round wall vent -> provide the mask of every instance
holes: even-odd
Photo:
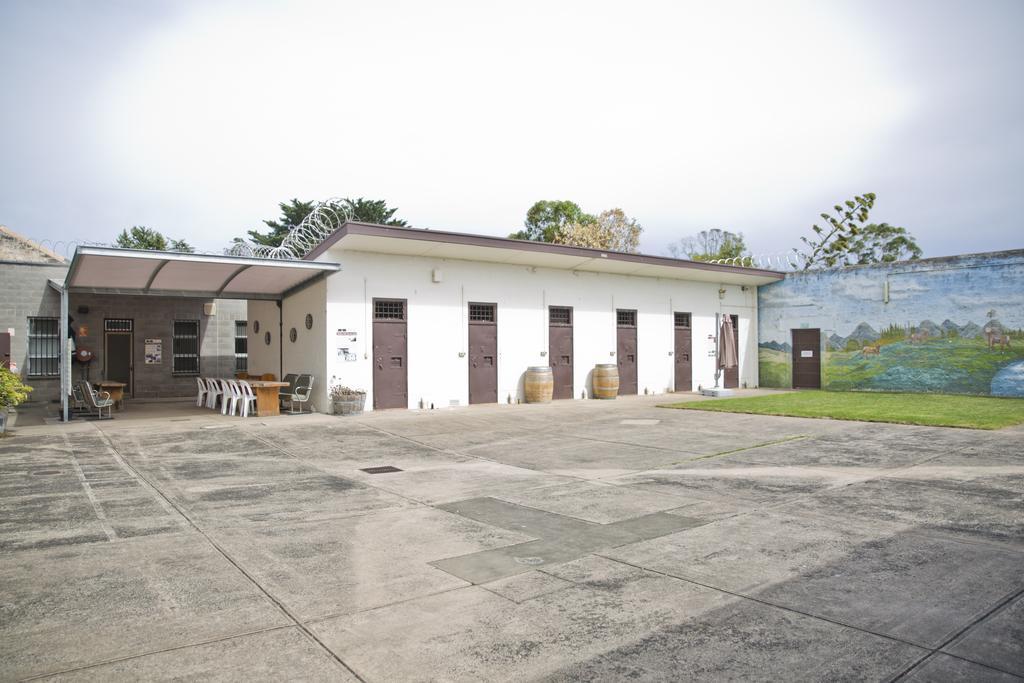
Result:
[[[296,342],[297,336],[297,331],[294,327],[290,329],[289,334],[289,338],[292,343]]]

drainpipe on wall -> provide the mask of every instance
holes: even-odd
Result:
[[[60,362],[61,408],[63,422],[69,422],[69,404],[68,397],[70,393],[71,381],[71,356],[68,343],[69,333],[69,296],[66,284],[60,288],[60,317],[59,332],[61,341]]]

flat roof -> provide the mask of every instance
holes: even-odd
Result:
[[[765,269],[707,263],[676,258],[638,254],[463,233],[381,225],[348,221],[305,256],[306,260],[315,260],[336,245],[348,250],[400,255],[423,256],[553,268],[580,271],[704,281],[728,284],[760,285],[784,279],[785,273]]]
[[[70,292],[236,299],[280,299],[320,278],[340,270],[340,264],[317,262],[99,247],[77,247],[63,282]]]

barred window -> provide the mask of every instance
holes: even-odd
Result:
[[[624,310],[620,309],[616,311],[617,315],[617,325],[620,327],[636,327],[636,318],[637,314],[636,310]]]
[[[32,377],[54,377],[59,376],[61,344],[59,320],[55,318],[29,317],[28,321],[29,325],[28,334],[28,361],[27,376]]]
[[[675,327],[680,328],[691,328],[691,313],[683,313],[677,312],[674,314],[675,320]]]
[[[199,374],[199,320],[175,320],[172,326],[172,374],[181,375],[194,375]]]
[[[496,304],[476,303],[469,303],[469,321],[472,323],[496,323]]]
[[[572,326],[572,307],[559,307],[553,306],[549,308],[549,324],[559,326]]]
[[[400,321],[405,319],[405,300],[374,300],[374,320],[396,320]]]
[[[235,358],[235,372],[243,372],[247,371],[247,321],[243,320],[237,320],[235,324],[234,352]]]
[[[133,320],[129,319],[104,319],[104,330],[107,332],[133,332]]]

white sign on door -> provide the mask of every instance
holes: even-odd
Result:
[[[801,350],[801,357],[804,358],[812,358],[813,356],[813,350]]]

